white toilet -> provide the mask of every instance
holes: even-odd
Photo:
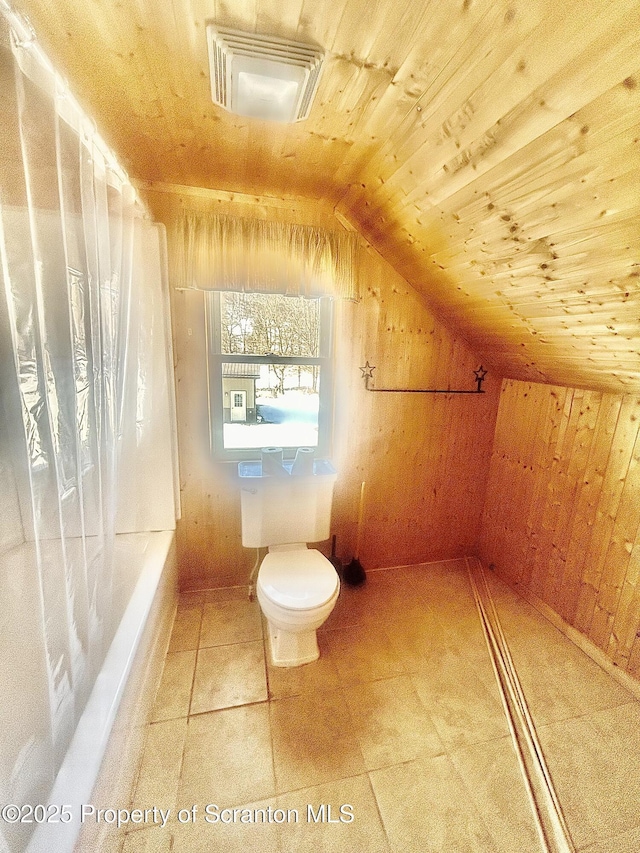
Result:
[[[315,460],[313,475],[263,476],[261,462],[238,463],[241,486],[242,544],[246,547],[269,549],[259,569],[256,586],[258,601],[268,624],[268,636],[271,659],[274,666],[289,667],[298,666],[318,659],[319,653],[316,632],[333,610],[340,590],[340,581],[332,563],[317,550],[308,548],[306,543],[329,539],[332,497],[336,476],[334,467],[327,460]]]

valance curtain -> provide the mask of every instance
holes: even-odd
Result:
[[[350,299],[358,299],[356,252],[357,244],[355,234],[311,226],[222,215],[185,212],[176,225],[173,236],[172,258],[174,286],[180,289],[225,290],[284,294],[311,297],[332,296]]]

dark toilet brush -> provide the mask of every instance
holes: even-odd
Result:
[[[361,486],[358,519],[357,536],[355,553],[353,559],[343,567],[343,578],[346,583],[354,586],[362,584],[366,579],[365,571],[359,560],[363,522],[365,482],[362,482]]]

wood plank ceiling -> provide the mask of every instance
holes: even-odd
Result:
[[[620,392],[640,392],[640,2],[633,0],[349,0],[20,0],[16,6],[28,15],[40,39],[134,179],[280,197],[299,196],[326,199],[376,247],[493,369],[513,378]],[[210,20],[224,26],[309,41],[326,49],[328,56],[315,105],[308,121],[286,126],[239,118],[215,106],[210,99],[205,24]]]

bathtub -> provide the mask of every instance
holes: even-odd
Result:
[[[130,797],[142,749],[145,727],[161,671],[177,600],[177,580],[174,531],[144,532],[116,536],[116,562],[124,571],[117,571],[119,582],[114,589],[114,596],[126,600],[123,613],[47,799],[51,818],[64,805],[71,818],[49,823],[38,823],[26,849],[28,853],[70,853],[75,849],[95,851],[107,847],[106,842],[89,823],[83,825],[80,820],[80,807],[96,801],[106,808],[127,806]],[[107,825],[100,832],[110,831]]]

